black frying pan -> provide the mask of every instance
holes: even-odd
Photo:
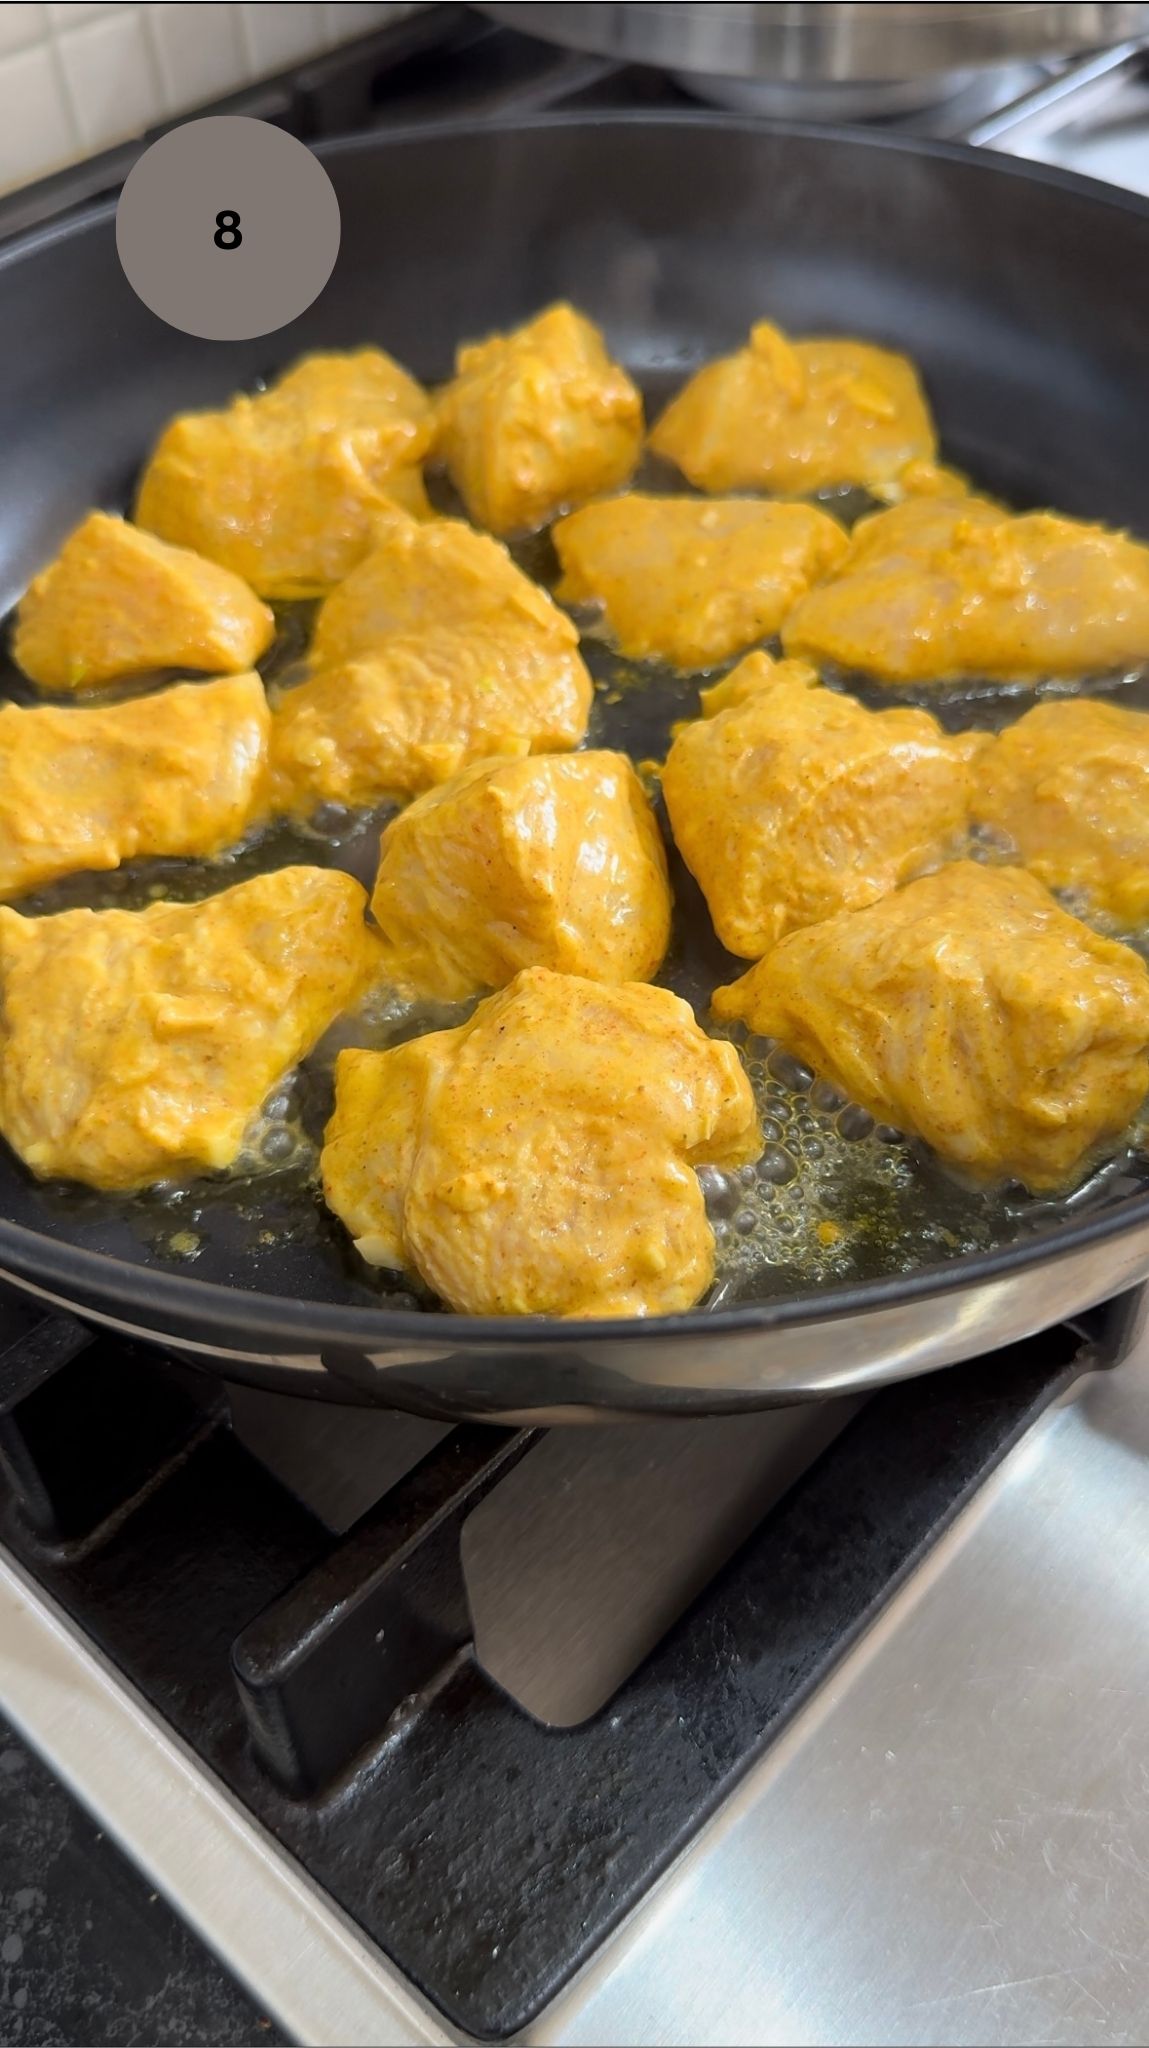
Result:
[[[310,349],[379,341],[429,382],[448,374],[456,341],[517,322],[555,296],[568,296],[604,325],[614,351],[656,395],[704,358],[734,347],[764,313],[794,331],[850,331],[906,348],[923,366],[948,456],[1004,497],[1149,532],[1149,204],[1087,181],[965,149],[877,136],[780,129],[702,115],[549,118],[543,123],[361,137],[323,151],[342,209],[342,252],[329,286],[304,317],[271,339],[231,345],[195,341],[164,326],[135,299],[118,268],[110,206],[0,250],[0,611],[91,504],[124,505],[143,454],[171,413],[217,402]],[[781,1259],[751,1287],[735,1273],[708,1308],[648,1324],[473,1321],[398,1303],[357,1266],[312,1191],[286,1174],[242,1192],[205,1182],[172,1203],[124,1203],[35,1184],[4,1151],[0,1157],[0,1268],[23,1284],[128,1328],[189,1347],[232,1377],[333,1398],[489,1417],[720,1411],[857,1387],[940,1365],[1049,1324],[1149,1274],[1149,1203],[1134,1162],[1115,1168],[1067,1208],[961,1196],[922,1160],[889,1230],[823,1285]],[[685,699],[623,690],[615,710],[599,705],[603,739],[652,752]],[[680,956],[671,972],[697,996],[738,969],[711,946]],[[911,1227],[934,1204],[957,1221],[950,1248]],[[182,1267],[171,1246],[189,1230],[199,1246],[193,1265]],[[703,931],[680,871],[684,925]],[[369,863],[374,847],[363,834],[345,858]]]

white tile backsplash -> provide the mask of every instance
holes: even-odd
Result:
[[[0,78],[5,79],[6,102],[0,122],[0,190],[46,174],[74,156],[74,131],[53,53],[43,42],[28,49],[0,59]]]
[[[166,114],[174,115],[219,98],[249,81],[251,75],[238,8],[227,4],[167,4],[147,6],[146,17],[159,67]]]
[[[52,26],[58,29],[66,29],[93,17],[117,11],[124,11],[117,4],[117,0],[78,0],[78,4],[49,4],[46,10]]]
[[[359,35],[368,33],[383,21],[395,14],[396,10],[383,0],[381,4],[375,4],[375,0],[346,0],[346,4],[325,4],[320,7],[326,45],[335,47]]]
[[[45,33],[44,10],[40,5],[4,4],[0,6],[0,57],[26,48],[42,39]]]
[[[414,11],[408,0],[347,0],[347,4],[181,4],[126,5],[104,0],[89,4],[22,5],[0,0],[0,193],[26,183],[339,44],[369,33],[383,22]]]
[[[59,39],[58,49],[71,109],[82,148],[90,154],[124,140],[146,128],[154,118],[160,95],[159,76],[146,31],[142,7],[127,7],[90,19]]]
[[[272,4],[272,0],[262,0],[262,4],[244,4],[237,10],[241,17],[249,60],[255,77],[265,75],[297,63],[324,46],[325,38],[321,6],[301,4]]]

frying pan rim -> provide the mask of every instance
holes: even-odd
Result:
[[[1123,1234],[1149,1219],[1149,1189],[1101,1215],[1064,1223],[1025,1242],[918,1268],[913,1272],[709,1312],[696,1308],[671,1316],[564,1321],[553,1317],[479,1317],[301,1300],[173,1273],[68,1243],[0,1216],[0,1255],[25,1276],[103,1299],[132,1302],[137,1312],[170,1309],[178,1321],[209,1315],[225,1318],[238,1339],[362,1345],[401,1344],[527,1348],[641,1341],[645,1337],[688,1337],[710,1332],[737,1335],[839,1320],[955,1292],[1069,1255]],[[1149,198],[1073,172],[961,143],[843,126],[774,121],[701,109],[572,111],[513,118],[455,119],[362,130],[314,145],[317,156],[332,156],[454,139],[475,139],[539,131],[678,128],[802,138],[962,163],[994,176],[1017,177],[1149,219]],[[14,235],[0,246],[0,273],[22,259],[114,218],[117,200],[112,197]]]
[[[316,157],[351,154],[367,145],[374,149],[455,139],[483,139],[504,134],[606,128],[648,129],[683,128],[807,139],[961,163],[983,171],[1078,194],[1094,203],[1149,217],[1149,197],[1064,167],[1016,157],[986,146],[872,129],[864,125],[791,122],[702,108],[631,110],[620,109],[574,110],[509,117],[455,118],[403,123],[387,128],[360,128],[345,135],[306,143]],[[83,203],[63,219],[40,222],[0,240],[0,272],[16,260],[114,218],[119,195]]]
[[[106,1300],[130,1303],[137,1312],[169,1307],[178,1320],[208,1314],[224,1319],[237,1336],[274,1343],[303,1340],[318,1346],[350,1345],[369,1351],[373,1345],[419,1344],[423,1349],[445,1338],[450,1349],[478,1346],[520,1349],[634,1341],[646,1336],[688,1337],[710,1332],[741,1335],[836,1321],[959,1292],[1080,1251],[1149,1221],[1148,1190],[1103,1215],[1057,1227],[1049,1236],[918,1268],[911,1273],[711,1311],[699,1308],[660,1317],[562,1319],[544,1316],[473,1317],[446,1311],[409,1311],[302,1300],[168,1272],[66,1243],[0,1217],[0,1261],[26,1277]]]

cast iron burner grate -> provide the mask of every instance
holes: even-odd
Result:
[[[881,1607],[992,1467],[1077,1373],[1117,1347],[1100,1315],[1090,1338],[1066,1326],[1008,1351],[876,1394],[840,1428],[827,1410],[787,1411],[745,1425],[815,1417],[818,1429],[758,1526],[751,1469],[681,1435],[732,1424],[643,1424],[645,1457],[608,1448],[634,1430],[598,1434],[623,1473],[616,1558],[641,1550],[643,1504],[666,1492],[676,1516],[709,1472],[710,1493],[742,1490],[741,1519],[703,1533],[728,1559],[705,1586],[678,1585],[678,1617],[599,1710],[576,1726],[553,1726],[524,1712],[482,1669],[472,1648],[460,1532],[558,1451],[580,1460],[595,1506],[597,1556],[611,1555],[591,1431],[521,1432],[411,1424],[381,1500],[303,1505],[308,1463],[298,1448],[326,1412],[301,1401],[293,1454],[263,1446],[280,1473],[294,1471],[295,1492],[240,1440],[217,1384],[170,1359],[0,1294],[0,1476],[5,1544],[304,1868],[459,2029],[497,2039],[525,2027],[651,1885]],[[593,1649],[593,1611],[565,1641],[558,1599],[557,1665]],[[507,1520],[524,1570],[535,1546],[520,1501]],[[249,1443],[261,1440],[246,1395],[236,1411]]]

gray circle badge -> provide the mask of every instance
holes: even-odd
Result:
[[[250,117],[214,116],[185,123],[157,140],[135,164],[123,188],[116,215],[117,248],[123,271],[139,299],[167,324],[189,334],[213,340],[238,340],[272,333],[300,315],[320,293],[334,266],[341,240],[338,201],[326,170],[304,144],[274,125]]]

